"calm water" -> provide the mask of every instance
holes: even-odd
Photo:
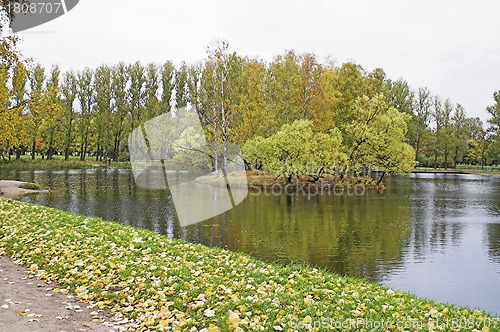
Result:
[[[306,262],[342,274],[366,277],[381,284],[440,301],[482,309],[498,315],[500,311],[500,178],[465,175],[422,174],[386,178],[386,190],[382,193],[369,193],[363,196],[347,195],[326,195],[322,196],[251,194],[240,205],[224,214],[195,225],[180,227],[167,190],[147,190],[136,187],[131,172],[127,170],[12,171],[0,171],[0,178],[38,182],[51,193],[23,197],[24,201],[51,206],[80,214],[93,215],[135,226],[142,227],[185,240],[247,252],[264,260],[286,262],[295,261]],[[179,173],[179,177],[186,177],[185,173]]]

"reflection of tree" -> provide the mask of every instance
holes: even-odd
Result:
[[[390,203],[381,199],[376,193],[365,196],[346,196],[326,195],[320,196],[294,195],[288,196],[283,194],[278,196],[261,194],[260,196],[250,195],[244,203],[225,213],[226,229],[218,226],[221,217],[217,217],[210,228],[208,223],[190,227],[189,232],[198,232],[198,241],[210,244],[224,234],[225,245],[236,250],[250,253],[262,259],[287,263],[293,261],[304,262],[329,269],[339,273],[377,278],[380,260],[395,262],[400,262],[402,244],[406,238],[409,225],[409,206],[406,198]]]
[[[411,202],[412,224],[407,246],[410,254],[417,260],[426,256],[428,252],[443,249],[450,244],[457,246],[460,244],[462,232],[462,224],[449,222],[450,218],[463,216],[468,193],[463,187],[464,183],[464,179],[460,179],[453,175],[424,175],[417,179],[406,179],[408,186],[412,188],[412,193],[410,197]]]
[[[488,244],[487,242],[490,257],[491,259],[500,264],[500,224],[488,224],[486,228],[487,229],[488,239]]]
[[[500,224],[498,223],[487,224],[486,230],[488,239],[487,242],[490,258],[496,262],[500,263]],[[496,185],[491,187],[493,188],[488,206],[491,214],[498,217],[500,214],[500,188],[496,182]]]
[[[108,220],[114,220],[137,227],[148,228],[171,237],[178,236],[179,228],[175,215],[172,202],[166,190],[144,190],[136,186],[131,172],[122,170],[73,170],[40,172],[32,171],[19,173],[19,180],[26,181],[30,179],[51,191],[46,194],[24,196],[24,200],[33,203],[50,206],[58,209],[67,210],[77,214],[98,216]],[[9,178],[13,178],[14,172],[4,174]]]

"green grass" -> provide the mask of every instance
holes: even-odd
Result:
[[[64,156],[55,155],[52,160],[43,159],[42,161],[41,156],[36,156],[35,160],[31,160],[31,156],[24,155],[19,159],[12,158],[10,161],[0,159],[0,168],[11,168],[34,169],[78,169],[101,168],[126,168],[130,170],[131,166],[130,162],[113,162],[109,164],[97,161],[91,157],[84,161],[80,161],[78,157],[71,156],[69,160],[64,160]]]
[[[419,167],[415,168],[412,172],[417,173],[440,173],[461,174],[468,174],[487,175],[500,176],[500,172],[498,166],[485,166],[482,170],[480,166],[468,165],[458,165],[456,169],[450,167],[447,169],[443,168],[423,167]]]
[[[40,185],[36,184],[37,183],[33,183],[27,182],[29,183],[23,183],[19,185],[19,188],[27,189],[32,190],[40,190]]]
[[[459,164],[457,167],[458,169],[463,170],[483,171],[489,171],[496,172],[500,172],[500,166],[489,165],[485,165],[481,167],[481,165],[473,165]]]
[[[0,199],[0,253],[11,256],[30,268],[41,279],[60,283],[60,292],[74,291],[78,299],[90,302],[93,307],[106,308],[133,321],[132,331],[174,330],[183,331],[246,331],[251,330],[274,331],[304,330],[309,326],[321,326],[320,330],[335,330],[328,327],[343,326],[342,330],[370,331],[401,330],[397,326],[413,326],[405,330],[442,330],[471,331],[471,327],[452,329],[452,322],[470,322],[479,330],[489,323],[491,331],[500,330],[499,320],[481,311],[457,307],[417,298],[413,295],[396,291],[358,279],[341,276],[303,265],[284,265],[264,263],[247,255],[166,238],[159,234],[92,217],[78,216],[66,212],[22,202]],[[376,328],[382,321],[386,327]]]

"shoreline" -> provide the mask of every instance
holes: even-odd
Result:
[[[364,192],[368,190],[381,191],[385,189],[383,183],[377,184],[377,181],[371,178],[363,177],[355,177],[347,176],[343,179],[330,175],[326,175],[315,181],[310,177],[305,176],[305,178],[288,183],[284,182],[282,178],[276,178],[276,175],[258,171],[247,171],[244,177],[241,172],[235,174],[231,172],[227,177],[231,187],[243,187],[247,186],[249,190],[278,190],[287,192],[300,191],[319,193],[338,192],[348,191],[357,192]],[[212,174],[196,177],[196,183],[207,184],[217,186],[226,186],[226,182],[223,176],[216,177]]]
[[[166,328],[183,330],[214,331],[261,328],[265,330],[301,330],[314,324],[366,324],[353,327],[357,330],[372,330],[366,325],[384,321],[388,330],[397,330],[400,324],[413,324],[410,329],[434,329],[436,323],[464,319],[475,322],[477,330],[494,323],[500,328],[498,319],[483,311],[440,303],[371,283],[366,280],[342,276],[305,265],[284,265],[263,262],[245,254],[176,240],[144,229],[139,229],[93,217],[80,216],[51,208],[15,201],[0,199],[0,255],[8,255],[27,266],[41,279],[57,283],[74,293],[77,299],[101,309],[109,309],[113,315],[120,315],[137,325],[137,331]]]
[[[22,188],[21,186],[30,184],[29,182],[10,180],[0,180],[0,197],[8,198],[17,199],[24,195],[29,194],[44,192],[44,190]]]

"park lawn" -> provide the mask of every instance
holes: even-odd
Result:
[[[5,159],[6,160],[0,159],[0,168],[29,169],[38,169],[36,170],[45,169],[79,169],[102,168],[131,168],[130,162],[113,162],[110,164],[98,161],[90,157],[84,161],[80,161],[78,157],[71,156],[68,160],[64,160],[64,156],[54,155],[52,160],[41,159],[41,156],[37,155],[35,160],[32,160],[30,155],[22,155],[20,159],[11,158],[11,160]]]
[[[116,314],[134,321],[136,331],[159,330],[198,331],[243,331],[252,330],[275,331],[304,330],[315,325],[318,331],[336,327],[359,331],[386,330],[382,324],[389,330],[464,330],[494,331],[500,329],[498,320],[481,311],[447,305],[423,299],[358,279],[341,276],[318,269],[301,265],[282,265],[265,263],[244,254],[171,239],[147,230],[135,228],[93,217],[79,216],[66,212],[16,201],[0,199],[0,254],[12,256],[35,272],[39,278],[59,283],[61,292],[73,291],[80,300],[91,302],[94,307],[109,308]]]

